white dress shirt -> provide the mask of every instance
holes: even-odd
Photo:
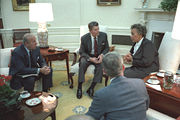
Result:
[[[134,56],[135,54],[139,48],[144,38],[144,36],[140,41],[135,44],[133,54]]]

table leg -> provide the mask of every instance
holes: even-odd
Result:
[[[56,120],[56,118],[55,109],[53,113],[50,114],[52,115],[50,115],[52,120]]]
[[[66,55],[66,62],[67,72],[68,80],[68,84],[70,84],[69,71],[69,52],[67,52]]]

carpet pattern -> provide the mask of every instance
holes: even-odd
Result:
[[[86,91],[89,87],[92,81],[93,76],[86,76],[86,79],[84,83],[83,84],[82,91],[83,89],[83,96],[81,99],[77,99],[76,97],[77,85],[77,76],[74,76],[74,88],[72,89],[69,88],[69,85],[67,79],[67,75],[65,62],[57,61],[59,62],[54,62],[52,63],[53,73],[53,86],[50,91],[50,92],[59,97],[58,101],[58,105],[56,109],[56,119],[59,120],[63,120],[69,116],[71,115],[78,114],[83,114],[87,112],[90,105],[92,101],[92,99],[87,95]],[[105,80],[103,80],[103,82],[99,84],[96,85],[95,90],[95,91],[105,86],[104,85]],[[47,120],[51,120],[50,116]]]

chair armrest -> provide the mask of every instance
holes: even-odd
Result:
[[[72,66],[75,64],[76,64],[77,60],[77,58],[78,54],[75,52],[70,52],[74,55],[73,60],[71,67]]]
[[[72,65],[71,65],[72,67],[75,63],[76,64],[79,54],[79,49],[78,47],[75,51],[71,52],[74,56],[73,59]]]

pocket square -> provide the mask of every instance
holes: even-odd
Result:
[[[105,45],[105,43],[102,43],[102,45]]]

